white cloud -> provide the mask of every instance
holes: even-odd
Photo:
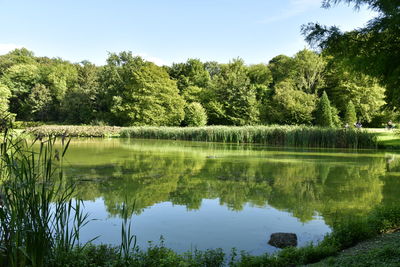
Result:
[[[290,18],[314,8],[318,8],[322,5],[320,0],[290,0],[290,1],[287,8],[283,10],[280,14],[272,16],[271,16],[260,21],[258,22],[263,24],[267,24],[283,20]]]
[[[18,48],[22,48],[24,46],[13,44],[7,43],[9,44],[4,43],[0,43],[0,55],[6,54],[11,51]]]
[[[134,56],[139,56],[146,60],[147,61],[153,62],[155,64],[159,66],[168,65],[168,63],[162,59],[160,58],[149,55],[146,53],[135,53]]]

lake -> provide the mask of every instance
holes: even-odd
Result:
[[[334,225],[350,217],[364,216],[377,205],[400,202],[400,155],[382,151],[358,150],[287,149],[250,145],[174,141],[120,139],[73,139],[66,155],[64,163],[66,177],[77,182],[76,196],[84,200],[85,208],[92,220],[80,233],[83,241],[99,236],[94,242],[118,245],[120,241],[122,207],[124,201],[131,210],[132,231],[137,237],[138,246],[145,249],[150,241],[157,245],[163,237],[166,246],[180,252],[196,249],[222,248],[228,253],[232,247],[257,255],[267,252],[274,252],[279,249],[267,244],[270,236],[274,232],[289,232],[297,234],[299,246],[321,240],[325,234],[329,233]]]

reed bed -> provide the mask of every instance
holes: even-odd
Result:
[[[360,129],[350,129],[330,128],[299,126],[245,126],[241,127],[229,126],[188,127],[151,127],[146,126],[142,127],[137,127],[123,128],[120,133],[120,137],[135,138],[164,139],[213,142],[236,143],[256,143],[274,146],[297,147],[343,148],[351,148],[355,149],[362,148],[377,148],[377,142],[376,135]]]
[[[31,127],[26,129],[25,131],[37,137],[45,136],[62,137],[103,137],[118,136],[122,128],[114,126],[72,126],[64,125],[66,126],[56,125],[44,125],[46,126]]]
[[[46,266],[46,261],[51,255],[60,251],[66,251],[70,250],[79,243],[79,230],[86,222],[87,217],[81,211],[81,201],[72,201],[71,196],[74,188],[62,182],[62,169],[57,167],[61,166],[62,160],[69,142],[63,143],[63,149],[59,151],[54,149],[54,139],[40,142],[37,152],[24,138],[12,135],[6,130],[0,141],[0,176],[1,188],[0,227],[0,244],[1,248],[0,261],[1,266]]]
[[[321,127],[299,126],[280,126],[216,126],[194,127],[175,127],[151,126],[129,127],[97,126],[42,126],[25,129],[27,132],[37,137],[49,136],[72,137],[120,137],[133,138],[156,139],[197,141],[212,142],[235,143],[258,143],[272,146],[293,147],[345,148],[359,149],[360,148],[377,148],[377,142],[376,134],[362,129],[325,128]]]
[[[80,230],[89,222],[87,213],[83,212],[83,200],[74,199],[75,185],[63,177],[63,158],[71,140],[61,139],[61,149],[55,149],[56,138],[39,138],[32,142],[23,137],[10,132],[6,129],[5,133],[0,133],[0,266],[75,266],[70,264],[68,255],[79,253],[84,250],[88,243],[80,243]],[[127,212],[122,215],[124,220],[121,226],[121,246],[115,249],[120,251],[118,260],[122,263],[130,259],[129,253],[135,246],[135,236],[131,233]],[[38,143],[36,148],[32,147],[35,142]]]

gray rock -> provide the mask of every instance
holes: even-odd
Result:
[[[297,235],[293,233],[273,233],[272,235],[271,233],[270,239],[268,242],[269,245],[279,248],[292,247],[296,247],[297,245]]]

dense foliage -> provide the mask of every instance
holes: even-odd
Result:
[[[17,121],[37,121],[49,123],[129,126],[194,126],[215,125],[233,125],[237,126],[267,124],[310,125],[333,126],[340,127],[344,125],[347,106],[350,100],[354,105],[357,119],[364,124],[379,126],[390,118],[384,117],[385,95],[385,87],[379,83],[379,79],[353,69],[342,58],[306,50],[300,51],[292,57],[281,55],[275,57],[267,64],[246,65],[241,59],[235,59],[227,64],[220,64],[216,62],[202,62],[197,59],[190,59],[186,62],[160,67],[139,57],[133,56],[131,52],[123,52],[109,55],[106,66],[98,66],[86,61],[76,64],[56,58],[35,57],[33,53],[25,49],[17,49],[0,57],[0,108],[2,117],[10,113],[16,115]],[[324,104],[329,98],[330,108]],[[390,112],[391,120],[397,113]]]
[[[342,2],[351,5],[352,3],[357,10],[361,5],[365,5],[379,14],[372,19],[363,27],[347,32],[343,32],[335,26],[329,27],[321,25],[317,23],[311,23],[303,26],[303,32],[310,43],[319,46],[325,54],[330,54],[353,70],[358,71],[376,78],[381,84],[387,88],[386,93],[386,100],[388,107],[398,109],[400,106],[400,94],[398,89],[400,84],[400,1],[392,0],[323,0],[323,7],[328,8]]]

